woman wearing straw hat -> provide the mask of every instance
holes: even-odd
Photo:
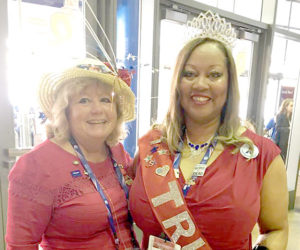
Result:
[[[285,168],[278,147],[269,140],[242,126],[238,117],[239,95],[236,70],[230,47],[235,38],[235,34],[230,24],[218,15],[209,11],[202,13],[190,23],[191,31],[196,33],[180,51],[175,65],[171,88],[170,105],[163,124],[157,125],[139,140],[139,152],[137,156],[137,170],[135,179],[130,192],[130,209],[134,220],[144,234],[142,247],[162,245],[179,245],[182,249],[225,250],[252,250],[251,232],[257,221],[262,234],[255,249],[282,250],[286,248],[288,231],[287,215],[288,197]],[[168,239],[173,242],[166,242],[160,239]]]
[[[85,60],[79,64],[59,73],[46,74],[40,85],[39,92],[40,105],[49,121],[48,128],[48,139],[20,158],[10,172],[9,179],[8,214],[6,240],[8,249],[18,249],[23,250],[38,249],[39,244],[45,249],[86,249],[90,250],[103,249],[134,249],[134,237],[131,228],[131,222],[127,207],[128,190],[131,180],[126,171],[132,161],[120,142],[124,136],[123,123],[134,119],[134,111],[135,97],[125,82],[115,75],[101,62],[94,60]]]

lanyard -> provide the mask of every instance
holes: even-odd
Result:
[[[200,176],[203,176],[205,173],[207,167],[207,163],[211,156],[217,143],[217,139],[214,139],[210,144],[207,149],[204,156],[198,165],[197,163],[192,174],[191,180],[194,181]],[[174,158],[173,167],[176,178],[179,178],[179,172],[180,174],[179,168],[181,157],[181,151],[177,152]],[[190,184],[185,184],[183,188],[182,189],[184,196],[184,198],[187,194],[191,186]],[[183,145],[182,140],[179,145],[180,150],[182,149]]]
[[[71,137],[69,141],[73,147],[84,168],[91,180],[97,191],[100,195],[104,203],[108,213],[108,219],[110,227],[113,233],[116,249],[118,249],[118,245],[120,244],[117,234],[114,221],[112,214],[112,210],[110,206],[107,198],[97,179],[88,163],[85,158],[80,148],[77,143],[73,137]],[[120,184],[124,191],[127,199],[128,200],[129,193],[128,188],[125,182],[125,180],[119,168],[117,163],[112,156],[111,150],[109,148],[109,152],[114,168],[114,170],[116,174]],[[132,218],[129,212],[129,221],[132,226]],[[132,238],[133,236],[133,232],[131,232],[132,234]]]

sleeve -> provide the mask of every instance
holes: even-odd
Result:
[[[274,119],[273,117],[271,120],[270,118],[270,120],[266,126],[266,130],[269,130],[274,127],[275,124]]]
[[[276,145],[270,140],[266,138],[262,137],[260,137],[260,143],[257,145],[260,145],[259,150],[259,165],[261,166],[262,176],[264,177],[270,165],[277,155],[278,156],[280,153],[280,148]]]
[[[35,161],[31,156],[26,156],[20,158],[11,171],[9,175],[8,202],[7,224],[6,233],[7,250],[34,250],[38,249],[38,245],[41,241],[43,235],[50,220],[52,212],[53,196],[51,191],[47,190],[41,183],[43,183],[43,174],[41,174]]]

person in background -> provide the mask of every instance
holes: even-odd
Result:
[[[270,119],[264,130],[264,132],[267,136],[269,138],[274,142],[275,142],[276,136],[275,138],[276,134],[276,117],[274,117]]]
[[[107,68],[104,64],[96,60],[86,59],[78,64],[61,72],[46,74],[39,87],[39,99],[41,108],[49,121],[47,131],[48,139],[20,158],[13,167],[9,176],[7,227],[6,236],[7,250],[29,250],[38,249],[39,243],[44,250],[61,249],[82,249],[89,250],[112,249],[132,249],[136,246],[127,207],[128,186],[132,181],[126,171],[133,162],[119,141],[124,139],[125,133],[122,123],[134,119],[135,96],[125,82]]]
[[[292,115],[293,107],[293,99],[288,98],[282,101],[279,111],[276,117],[276,126],[275,143],[280,147],[281,151],[281,155],[284,160],[286,160],[286,159],[288,144],[290,129],[290,124]]]
[[[163,124],[157,124],[145,135],[139,139],[139,151],[136,156],[136,176],[130,192],[130,210],[137,225],[143,232],[142,248],[147,249],[150,236],[150,247],[153,242],[159,242],[159,238],[168,239],[185,249],[252,250],[251,233],[256,223],[259,224],[261,234],[254,249],[282,250],[286,248],[288,236],[288,196],[285,167],[277,146],[269,140],[242,126],[238,117],[239,95],[236,69],[230,46],[236,36],[230,24],[218,15],[208,11],[187,24],[195,34],[181,50],[177,58],[172,79],[170,104]]]

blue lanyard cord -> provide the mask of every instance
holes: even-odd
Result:
[[[125,179],[115,159],[114,159],[111,151],[109,147],[109,151],[114,168],[116,174],[118,178],[120,184],[124,191],[126,196],[127,202],[128,204],[129,198],[129,191],[125,181]],[[131,225],[131,236],[134,249],[139,249],[139,244],[137,243],[133,228],[133,219],[129,210],[129,206],[127,203],[128,207],[128,220]]]
[[[118,249],[118,246],[120,243],[119,239],[118,239],[114,220],[112,215],[112,211],[107,198],[97,179],[88,163],[85,158],[82,152],[77,143],[73,137],[72,136],[69,140],[82,164],[85,171],[86,171],[97,191],[100,195],[104,203],[108,213],[108,221],[114,237],[116,249]],[[125,193],[128,202],[129,191],[127,185],[126,185],[124,177],[121,172],[116,161],[113,159],[112,154],[110,149],[109,148],[109,152],[114,168],[114,170],[116,174],[120,184]],[[135,240],[134,234],[131,228],[132,241],[135,247],[136,245],[137,247],[137,243]],[[129,212],[128,219],[131,224],[131,226],[133,221],[131,216]]]
[[[203,166],[204,172],[207,166],[207,163],[211,156],[217,144],[217,139],[214,139],[209,145],[205,153],[205,154],[200,162],[200,165]],[[176,153],[175,158],[174,156],[173,168],[175,172],[175,174],[176,176],[176,173],[180,173],[179,168],[181,157],[181,152],[183,145],[182,140],[179,144],[180,151]],[[186,196],[191,186],[190,184],[185,184],[183,188],[182,189],[184,197]],[[194,181],[198,178],[198,176],[196,168],[195,168],[192,175],[191,179]],[[177,175],[176,177],[178,178],[179,176]]]
[[[110,148],[109,151],[111,158],[114,168],[116,174],[120,184],[125,193],[127,201],[129,198],[129,191],[125,181],[125,179],[117,163],[114,159],[112,155]]]

